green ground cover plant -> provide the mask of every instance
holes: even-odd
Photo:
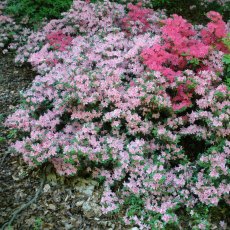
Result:
[[[45,18],[47,19],[60,18],[62,12],[67,11],[70,7],[72,3],[72,0],[9,0],[6,7],[5,12],[11,15],[15,18],[17,22],[24,20],[24,22],[34,27],[38,26],[43,20]]]

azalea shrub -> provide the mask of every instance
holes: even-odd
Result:
[[[48,162],[53,164],[58,174],[66,176],[74,175],[84,170],[102,183],[103,191],[101,201],[103,214],[122,214],[124,224],[138,227],[142,229],[167,229],[171,226],[178,228],[184,222],[180,215],[181,211],[190,217],[185,228],[198,229],[225,228],[226,224],[222,221],[215,226],[211,221],[211,209],[229,205],[229,166],[230,144],[228,137],[230,133],[229,121],[230,111],[229,92],[224,80],[224,67],[222,59],[229,51],[225,41],[228,31],[225,23],[219,13],[212,11],[206,14],[210,21],[206,26],[194,26],[177,14],[167,17],[163,12],[145,8],[140,4],[128,4],[128,13],[123,5],[107,1],[95,3],[85,1],[75,0],[70,10],[64,14],[62,19],[52,20],[40,30],[30,36],[26,44],[18,49],[17,62],[29,61],[38,73],[30,88],[23,92],[21,105],[5,122],[6,126],[24,133],[24,138],[16,142],[13,146],[30,166],[36,167]]]

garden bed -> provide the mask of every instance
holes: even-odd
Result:
[[[199,23],[188,15],[188,20],[177,14],[168,15],[159,8],[152,10],[150,1],[134,4],[126,2],[122,4],[108,1],[96,2],[74,0],[70,10],[61,15],[58,9],[58,18],[42,23],[39,28],[25,28],[23,23],[18,25],[9,15],[0,15],[2,25],[0,38],[5,56],[1,58],[0,99],[3,105],[1,109],[2,131],[1,141],[2,193],[7,199],[3,200],[2,228],[12,226],[16,228],[55,229],[130,229],[182,229],[203,230],[226,229],[229,222],[228,214],[230,201],[229,165],[230,149],[230,115],[229,104],[230,45],[229,26],[220,13],[212,10],[206,14],[206,18]],[[22,67],[16,67],[13,61],[14,55],[6,53],[10,50],[15,50],[15,62]],[[225,5],[221,0],[221,8],[217,10],[224,12]],[[6,8],[6,1],[0,8]],[[198,6],[190,6],[189,11]],[[204,1],[205,6],[212,4]]]

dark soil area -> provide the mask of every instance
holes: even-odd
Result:
[[[24,163],[21,157],[14,153],[9,148],[10,144],[19,137],[13,135],[11,131],[6,129],[3,125],[4,119],[15,110],[20,98],[20,91],[28,87],[36,74],[32,71],[30,66],[17,67],[14,62],[14,54],[0,54],[0,151],[0,229],[17,229],[21,230],[34,229],[121,229],[117,220],[112,221],[108,221],[108,217],[102,216],[100,209],[100,189],[96,181],[80,178],[66,178],[58,177],[52,168],[49,168],[45,175],[46,180],[42,189],[40,185],[41,181],[42,169],[33,169]],[[3,227],[4,223],[8,222],[11,218],[13,213],[23,205],[32,199],[40,188],[41,193],[36,202],[32,203],[29,207],[18,214],[9,228]]]

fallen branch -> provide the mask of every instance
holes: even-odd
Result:
[[[28,202],[22,205],[21,207],[14,211],[14,213],[12,215],[11,219],[4,224],[1,228],[1,230],[5,230],[6,228],[7,226],[7,228],[11,226],[11,225],[18,215],[18,214],[27,208],[38,199],[39,196],[43,189],[46,179],[46,167],[44,167],[43,170],[40,186],[37,191],[34,197]]]

